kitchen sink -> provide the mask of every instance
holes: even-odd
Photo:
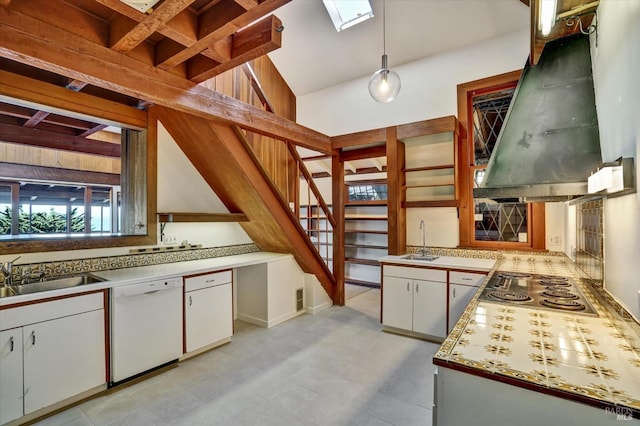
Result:
[[[43,282],[39,282],[27,284],[16,285],[9,287],[0,287],[0,298],[18,295],[28,294],[74,287],[105,281],[105,280],[94,275],[90,274],[81,274],[57,279]]]
[[[410,254],[411,255],[406,255],[401,257],[401,259],[412,260],[420,261],[424,261],[428,262],[433,261],[439,258],[439,256],[428,255],[424,255]]]

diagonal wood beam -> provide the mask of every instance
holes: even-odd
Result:
[[[123,53],[131,51],[161,27],[192,4],[196,0],[165,0],[149,15],[145,19],[123,34],[118,34],[117,31],[110,31],[109,35],[111,48],[116,51]],[[123,29],[122,24],[117,28]]]
[[[108,126],[103,124],[99,124],[87,130],[78,135],[78,137],[83,138],[84,138],[102,130]]]
[[[230,36],[255,21],[267,15],[291,0],[265,0],[248,11],[233,0],[222,0],[198,17],[198,39],[194,44],[189,44],[186,48],[169,55],[157,51],[157,67],[166,70],[186,61],[209,48],[213,44]],[[161,50],[162,43],[157,47]]]
[[[327,154],[331,154],[331,145],[329,137],[271,113],[223,95],[217,92],[141,62],[103,46],[98,45],[47,23],[39,21],[11,8],[0,8],[0,56],[16,61],[87,82],[94,85],[208,119],[236,124],[258,133],[284,140],[288,140],[298,145]],[[46,39],[37,36],[46,33]]]
[[[38,111],[26,121],[23,125],[24,127],[28,128],[32,128],[36,126],[47,117],[50,113],[46,111]]]
[[[9,124],[0,124],[0,141],[6,142],[40,147],[103,156],[120,158],[121,153],[121,149],[119,144],[105,142],[87,139],[83,137],[67,135],[43,130],[26,128]]]
[[[192,58],[188,63],[188,78],[193,81],[200,83],[224,72],[246,63],[248,61],[264,55],[281,47],[281,43],[282,39],[281,34],[282,23],[278,18],[272,15],[238,33],[233,36],[231,55],[231,59],[223,63],[217,65],[211,66],[211,61],[200,56]]]

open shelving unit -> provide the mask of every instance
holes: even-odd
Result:
[[[331,271],[333,268],[333,230],[326,217],[318,206],[314,205],[302,205],[300,208],[300,223],[314,245],[327,266]]]
[[[387,206],[385,201],[377,201],[379,202],[345,203],[345,260],[345,282],[370,287],[379,287],[381,274],[379,258],[388,254],[388,231]]]

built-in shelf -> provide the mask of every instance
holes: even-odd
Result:
[[[345,277],[345,283],[349,284],[353,284],[363,286],[377,288],[381,287],[379,282],[367,281],[359,279],[354,279],[349,277]]]
[[[386,250],[389,248],[385,245],[386,246],[381,245],[377,245],[357,244],[353,244],[347,243],[346,245],[345,243],[345,248],[358,248],[373,249]]]
[[[248,222],[249,220],[245,214],[241,213],[193,213],[178,212],[174,213],[158,213],[158,221],[162,223],[185,222]]]
[[[345,220],[378,220],[385,221],[387,220],[387,216],[375,215],[347,215],[349,216],[345,216]]]
[[[384,230],[373,230],[353,229],[345,229],[345,234],[352,233],[374,234],[388,234],[388,231]]]
[[[424,201],[406,201],[402,203],[402,208],[415,208],[436,207],[458,207],[458,200],[434,200],[428,201]]]
[[[442,164],[440,165],[429,166],[421,167],[407,168],[403,169],[404,173],[416,172],[447,169],[452,169],[456,166],[453,164]]]
[[[367,259],[349,257],[345,257],[345,262],[348,262],[360,264],[374,266],[379,266],[380,264],[377,260]]]

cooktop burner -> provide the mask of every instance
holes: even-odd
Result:
[[[567,277],[504,271],[497,271],[489,281],[480,296],[480,300],[484,300],[496,303],[507,304],[516,304],[523,307],[561,311],[597,316],[597,313],[582,293],[580,289],[573,279]]]
[[[548,289],[540,293],[541,296],[562,299],[568,299],[570,300],[579,298],[579,296],[566,290],[562,289]]]
[[[488,292],[488,296],[493,299],[501,300],[505,301],[522,302],[527,302],[533,300],[532,298],[525,294],[523,294],[512,292],[496,291]]]
[[[586,309],[586,305],[580,303],[573,300],[569,300],[556,298],[544,298],[540,303],[545,306],[549,307],[558,308],[564,310],[581,311]]]

